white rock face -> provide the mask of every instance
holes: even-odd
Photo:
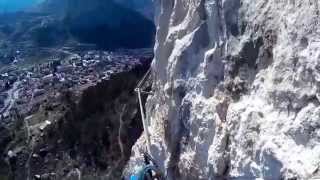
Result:
[[[314,0],[161,0],[157,18],[158,28],[153,66],[154,82],[154,95],[149,97],[146,106],[150,123],[152,154],[166,174],[168,179],[265,179],[269,180],[286,179],[311,179],[320,174],[320,33],[320,1]],[[134,146],[132,156],[125,173],[132,171],[142,162],[140,154],[145,150],[145,142],[143,136]]]

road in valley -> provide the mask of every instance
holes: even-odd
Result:
[[[14,83],[12,88],[7,91],[8,96],[7,97],[4,103],[4,107],[1,109],[0,110],[0,115],[3,115],[5,117],[9,115],[10,111],[13,106],[15,102],[19,97],[19,93],[20,89],[19,90],[20,81],[18,81]]]

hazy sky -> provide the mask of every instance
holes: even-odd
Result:
[[[0,0],[0,11],[3,12],[9,12],[22,10],[26,8],[30,8],[31,7],[37,3],[42,1],[44,0]]]

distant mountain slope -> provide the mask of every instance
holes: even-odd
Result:
[[[13,12],[23,10],[26,8],[29,8],[33,6],[42,1],[43,0],[0,0],[0,13],[7,12]]]
[[[70,41],[75,42],[95,44],[104,49],[131,48],[143,48],[152,46],[155,32],[155,28],[153,22],[137,10],[128,7],[136,7],[129,4],[125,5],[111,0],[106,1],[102,0],[46,0],[35,8],[26,12],[30,17],[24,19],[25,14],[21,15],[15,15],[9,18],[15,21],[7,21],[9,15],[1,19],[11,26],[13,33],[7,36],[16,43],[18,41],[31,41],[37,46],[43,47],[54,46],[61,46]],[[0,23],[0,26],[5,25]]]
[[[66,10],[67,6],[69,0],[43,0],[43,2],[41,3],[36,7],[32,10],[35,11],[45,13],[56,14],[54,15],[59,15],[63,16]]]
[[[38,11],[39,9],[42,11],[49,12],[57,14],[58,13],[63,13],[68,5],[71,6],[77,6],[75,7],[87,5],[86,6],[86,8],[91,7],[100,3],[106,5],[110,3],[116,3],[121,6],[125,7],[131,10],[138,12],[148,19],[152,20],[154,15],[154,5],[153,0],[110,0],[106,1],[102,0],[92,0],[88,1],[78,0],[44,0],[44,2],[39,6],[38,7]]]
[[[155,30],[153,22],[146,18],[138,12],[110,1],[94,0],[90,1],[82,0],[70,0],[66,11],[65,22],[70,29],[71,34],[79,40],[90,43],[95,43],[100,46],[109,48],[116,47],[122,47],[122,46],[131,48],[138,47],[143,47],[152,45],[152,41]]]
[[[153,0],[114,0],[114,2],[119,3],[119,4],[124,6],[130,9],[132,9],[140,13],[146,17],[147,18],[151,20],[153,20],[154,16],[154,4]]]

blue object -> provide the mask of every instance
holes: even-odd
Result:
[[[134,175],[133,174],[130,178],[130,180],[138,180],[138,177]]]
[[[152,171],[157,172],[156,166],[155,168],[153,165],[146,165],[146,166],[140,169],[136,175],[132,175],[130,176],[130,180],[145,180],[146,177],[150,176],[149,173],[150,172]]]
[[[148,173],[151,171],[157,172],[157,168],[152,165],[148,165],[144,167],[139,173],[138,178],[137,180],[144,180],[147,175],[148,177]]]

